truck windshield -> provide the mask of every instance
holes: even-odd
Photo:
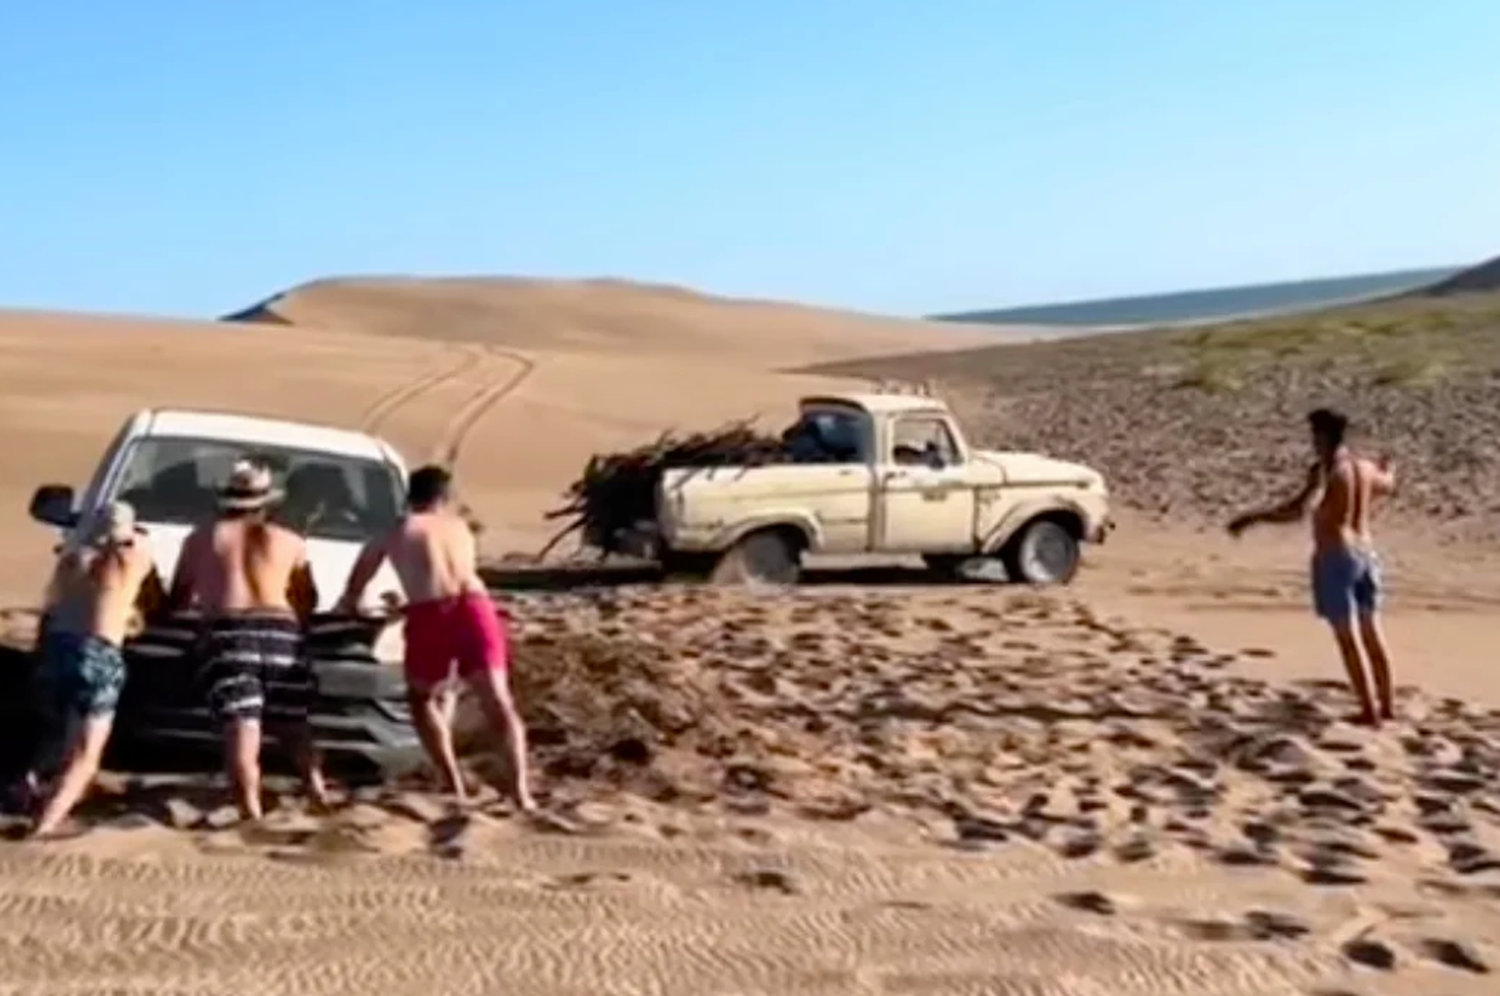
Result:
[[[217,488],[227,479],[235,460],[252,456],[268,464],[285,496],[272,512],[272,519],[311,538],[361,542],[393,526],[400,514],[402,485],[396,470],[382,461],[333,453],[226,441],[161,436],[145,438],[135,445],[116,489],[115,500],[130,502],[142,523],[194,525],[213,515]]]

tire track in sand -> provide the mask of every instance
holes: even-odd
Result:
[[[456,464],[466,440],[477,425],[495,406],[523,384],[537,368],[536,362],[523,354],[490,345],[480,347],[492,362],[507,361],[515,366],[508,375],[488,380],[455,409],[451,418],[431,450],[433,460],[451,469]]]
[[[481,348],[465,347],[457,363],[425,374],[412,380],[401,383],[378,397],[368,405],[360,417],[359,425],[362,432],[375,434],[385,422],[408,404],[430,391],[451,381],[481,361],[485,354]]]

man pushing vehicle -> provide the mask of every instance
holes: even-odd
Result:
[[[364,591],[383,561],[388,557],[404,589],[405,645],[404,669],[413,720],[426,751],[454,795],[463,800],[465,789],[453,746],[450,716],[446,715],[439,693],[456,665],[458,676],[467,681],[491,726],[506,741],[517,804],[526,813],[537,809],[530,789],[526,755],[526,731],[508,683],[509,645],[507,629],[477,572],[476,538],[454,504],[451,474],[441,467],[430,465],[415,470],[409,478],[406,514],[390,532],[367,543],[353,568],[337,609],[353,614]]]

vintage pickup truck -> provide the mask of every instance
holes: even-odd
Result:
[[[286,495],[272,515],[306,537],[316,601],[302,607],[311,611],[308,645],[320,694],[312,719],[315,736],[334,762],[347,758],[384,775],[411,767],[421,754],[410,720],[400,666],[402,626],[383,623],[381,601],[399,587],[389,563],[383,565],[367,592],[368,603],[354,619],[330,613],[364,541],[393,525],[401,513],[407,471],[399,454],[388,443],[366,434],[332,427],[220,412],[148,408],[129,416],[99,459],[91,481],[79,496],[70,485],[50,484],[37,488],[30,505],[31,517],[60,531],[60,551],[80,541],[82,523],[115,500],[130,502],[148,538],[157,566],[141,599],[148,626],[124,645],[129,674],[116,725],[116,740],[129,745],[181,747],[217,743],[218,733],[210,723],[197,678],[197,625],[193,614],[164,618],[156,611],[171,584],[183,541],[193,526],[213,514],[215,490],[238,458],[254,454],[272,466]]]
[[[795,582],[804,553],[831,555],[921,555],[936,572],[952,573],[977,558],[998,559],[1010,579],[1035,584],[1067,584],[1079,569],[1082,542],[1102,542],[1113,527],[1104,477],[1093,468],[1033,453],[972,449],[946,403],[928,396],[886,392],[820,395],[801,399],[799,420],[783,437],[798,454],[794,461],[751,467],[675,468],[663,472],[658,486],[655,521],[637,524],[635,550],[657,558],[671,571],[709,574],[723,581]]]

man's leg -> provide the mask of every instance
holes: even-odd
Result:
[[[503,667],[491,667],[470,676],[470,683],[479,701],[490,727],[504,738],[513,779],[513,792],[518,806],[524,811],[533,812],[537,807],[531,792],[527,756],[527,737],[524,723],[511,693],[506,671]]]
[[[1355,601],[1354,588],[1356,563],[1346,551],[1335,550],[1317,554],[1312,563],[1312,586],[1315,612],[1331,626],[1351,687],[1360,704],[1360,718],[1365,724],[1378,725],[1378,717],[1366,674],[1363,651],[1354,628]]]
[[[322,756],[316,745],[311,722],[311,714],[316,698],[316,684],[311,666],[304,654],[300,629],[295,635],[294,649],[289,651],[273,644],[265,648],[267,668],[264,681],[267,697],[267,719],[276,718],[278,737],[290,750],[299,770],[309,800],[316,809],[327,809],[329,801],[322,765]]]
[[[60,774],[54,783],[31,832],[33,836],[44,837],[54,833],[84,795],[98,773],[112,727],[113,713],[102,713],[83,717],[75,724],[66,749]]]
[[[257,715],[230,715],[225,726],[225,742],[226,768],[241,816],[249,821],[262,819],[260,750],[262,742],[261,718]]]
[[[299,718],[288,718],[278,719],[276,733],[279,740],[288,747],[296,763],[308,798],[314,808],[325,809],[331,804],[322,765],[322,755],[316,746],[310,720],[304,716]]]
[[[450,728],[444,717],[444,700],[447,696],[441,690],[441,686],[427,687],[413,683],[408,677],[408,702],[414,725],[428,758],[437,767],[446,789],[462,800],[465,796],[465,787],[456,757]]]
[[[1387,720],[1394,718],[1393,697],[1393,687],[1389,652],[1377,610],[1366,612],[1362,611],[1359,616],[1359,631],[1362,645],[1368,657],[1378,698],[1381,718]]]
[[[1330,621],[1350,684],[1360,705],[1360,719],[1364,724],[1375,726],[1379,724],[1375,703],[1372,698],[1366,673],[1363,652],[1351,617]]]
[[[1379,613],[1383,585],[1382,568],[1379,556],[1372,551],[1365,556],[1362,572],[1355,584],[1354,599],[1358,612],[1361,641],[1369,661],[1380,706],[1381,718],[1394,719],[1393,686],[1389,651],[1380,620]]]

